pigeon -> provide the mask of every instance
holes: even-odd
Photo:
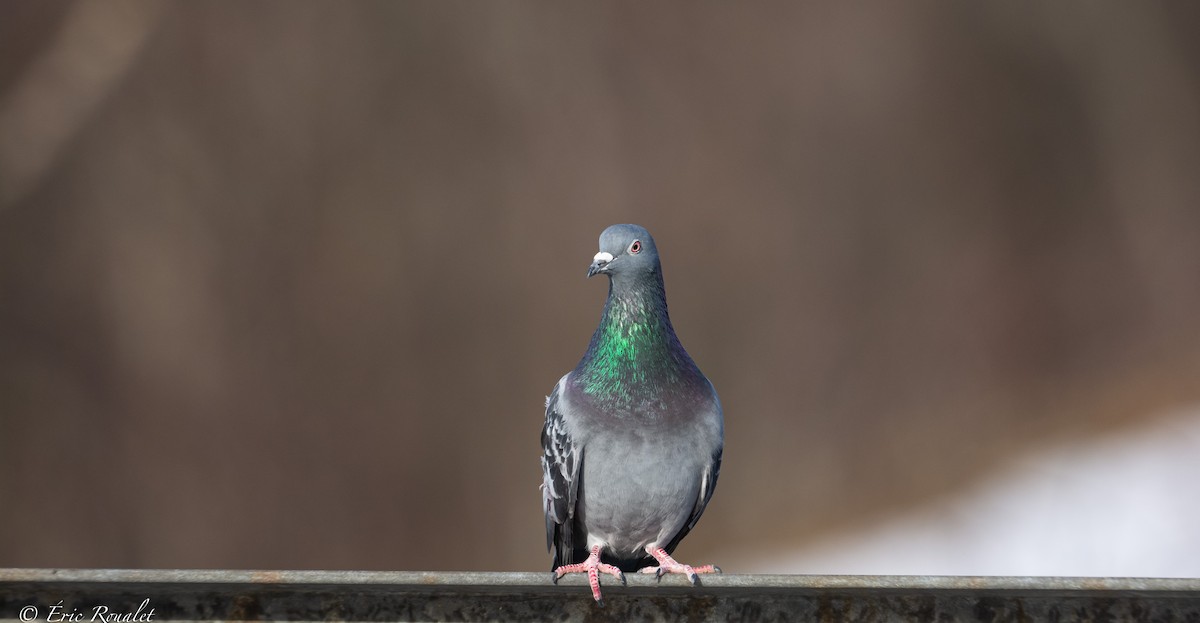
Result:
[[[693,566],[681,564],[670,555],[695,525],[713,495],[720,470],[723,447],[723,413],[716,391],[682,346],[669,319],[659,255],[654,240],[643,226],[619,223],[604,230],[586,276],[608,275],[609,289],[600,322],[579,364],[560,379],[547,399],[542,434],[542,492],[548,550],[552,553],[553,582],[570,573],[586,573],[594,600],[603,606],[598,574],[609,574],[624,584],[624,572],[683,574],[695,585],[700,583],[696,574],[721,572],[715,565]]]

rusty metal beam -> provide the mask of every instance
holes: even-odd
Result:
[[[1200,579],[862,576],[732,575],[703,577],[703,587],[692,587],[673,575],[657,583],[652,576],[629,574],[627,587],[606,583],[604,609],[593,604],[582,578],[570,577],[553,586],[547,573],[467,573],[421,572],[0,569],[0,621],[75,623],[104,620],[110,623],[219,620],[360,621],[758,621],[1200,621]]]

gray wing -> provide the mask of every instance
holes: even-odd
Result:
[[[696,524],[713,495],[720,470],[723,451],[723,444],[718,446],[709,463],[703,475],[699,495],[686,524],[665,548],[668,554],[672,553],[681,541]]]
[[[554,553],[554,568],[576,562],[577,551],[585,550],[586,543],[579,542],[578,538],[587,535],[576,535],[576,521],[575,516],[580,468],[582,461],[582,450],[569,434],[560,405],[560,392],[565,384],[565,375],[556,386],[546,402],[545,424],[541,436],[543,452],[541,463],[543,471],[542,492],[548,550]]]

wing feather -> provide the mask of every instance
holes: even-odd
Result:
[[[577,551],[584,549],[584,544],[579,543],[576,528],[575,512],[578,499],[579,475],[583,457],[582,450],[570,435],[561,406],[560,395],[567,379],[566,375],[556,386],[546,402],[545,423],[541,436],[543,454],[541,460],[543,472],[542,494],[545,517],[547,548],[553,555],[555,567],[576,562]]]

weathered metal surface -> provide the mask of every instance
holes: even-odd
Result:
[[[0,569],[0,620],[49,623],[190,621],[194,620],[385,621],[955,621],[1141,621],[1200,623],[1200,579],[735,575],[705,576],[701,587],[689,587],[681,577],[666,577],[659,583],[651,576],[630,574],[625,588],[610,582],[604,585],[605,608],[594,605],[582,577],[565,577],[556,587],[546,573],[473,573],[165,570],[62,570]]]

